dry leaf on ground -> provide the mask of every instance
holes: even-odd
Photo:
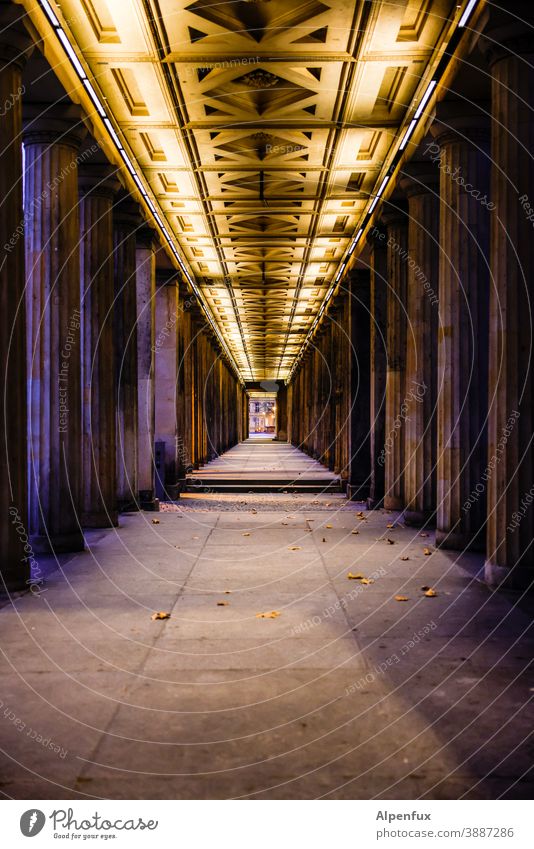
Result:
[[[426,547],[423,550],[423,554],[426,556],[431,555],[432,552],[430,548]]]
[[[435,597],[439,594],[432,588],[428,588],[424,593],[425,596],[428,597]]]
[[[360,533],[359,532],[358,530],[352,530],[351,533],[352,535],[356,535]]]
[[[409,598],[405,596],[401,595],[397,595],[396,594],[395,599],[397,602],[405,602],[409,600]]]
[[[333,527],[332,524],[327,524],[325,526],[327,529],[331,529]]]
[[[152,519],[152,523],[155,524],[159,524],[160,522],[160,520],[158,519]]]
[[[429,536],[428,533],[424,532],[422,532],[418,535],[421,537],[427,537]]]
[[[408,561],[410,558],[407,556],[402,556],[400,559],[403,561]]]
[[[269,612],[264,612],[258,613],[256,614],[256,618],[269,618],[273,619],[278,617],[281,615],[280,612],[276,611],[271,611]]]
[[[389,529],[390,529],[394,528],[394,524],[392,523],[387,523],[386,528]]]
[[[386,538],[386,540],[387,544],[391,545],[395,544],[395,540],[388,538]]]
[[[248,532],[246,532],[242,534],[244,537],[249,537],[251,534]]]
[[[217,604],[217,606],[228,606],[229,604],[229,602],[225,601],[218,601]]]
[[[364,576],[360,573],[354,574],[351,573],[353,572],[349,572],[347,576],[348,579],[360,580],[364,580]]]
[[[290,546],[288,550],[292,551],[301,550],[301,547],[299,546],[292,546],[291,548]]]
[[[152,614],[151,619],[154,620],[162,620],[169,619],[171,615],[171,614],[167,612],[160,611]]]
[[[374,579],[367,578],[363,578],[360,583],[366,585],[374,583]]]

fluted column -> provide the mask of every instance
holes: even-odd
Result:
[[[513,4],[514,17],[491,8],[485,36],[492,81],[491,200],[496,206],[491,215],[490,255],[491,277],[490,288],[488,466],[491,471],[488,481],[486,578],[491,583],[522,587],[531,585],[534,575],[534,452],[533,447],[534,413],[533,322],[534,282],[533,255],[534,233],[534,121],[534,41],[532,37],[534,11],[530,2]]]
[[[136,230],[141,222],[138,205],[125,196],[114,206],[114,261],[115,295],[114,317],[115,335],[115,375],[117,422],[117,498],[119,511],[138,509],[138,475],[137,466],[138,430],[137,340],[136,267]]]
[[[349,476],[347,486],[347,496],[354,500],[362,500],[368,498],[371,469],[370,438],[370,276],[368,270],[359,269],[351,272],[350,278],[346,284],[349,290],[350,364],[349,449]]]
[[[30,522],[34,548],[37,552],[83,550],[84,541],[80,525],[82,478],[80,293],[78,182],[78,157],[80,144],[85,134],[79,107],[71,105],[46,108],[39,104],[25,112],[25,234],[27,287],[30,420]]]
[[[2,153],[2,166],[0,170],[0,244],[2,248],[2,260],[0,264],[0,406],[1,428],[0,466],[0,589],[17,590],[30,583],[31,548],[28,537],[27,492],[27,452],[26,429],[27,425],[25,315],[24,222],[22,196],[21,98],[23,93],[22,69],[32,48],[31,39],[22,24],[17,22],[22,10],[9,3],[0,3],[0,103],[9,105],[0,119],[0,149]]]
[[[165,457],[163,465],[159,470],[160,479],[169,498],[177,498],[177,482],[179,467],[177,432],[176,397],[179,360],[179,341],[178,326],[181,319],[179,297],[180,291],[178,274],[171,269],[156,269],[156,278],[154,363],[155,373],[155,441],[165,443]]]
[[[431,129],[434,141],[427,146],[427,154],[440,168],[440,253],[439,264],[440,322],[438,330],[438,368],[437,517],[436,542],[444,548],[483,548],[486,499],[482,478],[487,462],[486,421],[487,411],[489,270],[488,262],[489,246],[490,160],[487,109],[476,115],[471,104],[444,101],[438,105],[437,118]]]
[[[396,194],[382,214],[382,220],[387,228],[387,356],[385,422],[385,436],[383,453],[378,462],[383,463],[385,482],[384,508],[394,510],[401,510],[405,507],[404,492],[404,462],[405,422],[406,418],[405,401],[407,316],[406,309],[408,240],[408,220],[405,202]]]
[[[382,461],[385,437],[385,400],[387,359],[386,354],[387,283],[387,259],[386,234],[384,229],[374,226],[367,237],[370,247],[370,305],[371,309],[370,322],[370,439],[371,461],[370,492],[367,502],[370,510],[382,506],[384,495],[384,465]]]
[[[83,464],[82,525],[89,527],[108,527],[118,525],[116,461],[116,412],[115,375],[112,367],[115,351],[113,320],[114,288],[113,237],[113,199],[120,185],[111,166],[84,165],[80,169],[80,266],[82,298]]]
[[[159,510],[159,505],[155,497],[155,476],[154,453],[155,418],[154,365],[156,282],[156,264],[155,251],[157,243],[155,231],[145,225],[137,231],[136,264],[137,341],[138,424],[138,486],[140,507],[145,510]]]
[[[401,185],[409,200],[407,307],[406,415],[405,428],[405,520],[407,524],[421,525],[433,518],[436,505],[436,419],[437,337],[439,298],[439,206],[438,183],[439,173],[436,166],[419,163],[412,163],[404,169]]]

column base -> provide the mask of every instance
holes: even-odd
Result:
[[[385,495],[383,502],[383,508],[389,510],[402,511],[404,507],[404,502],[401,498],[393,496]]]
[[[52,554],[73,552],[85,550],[85,540],[82,532],[75,532],[70,534],[58,535],[49,537],[42,535],[36,535],[31,537],[31,543],[34,553],[41,554]]]
[[[354,501],[366,501],[369,495],[369,486],[364,484],[355,484],[347,482],[346,494],[348,499]]]
[[[154,490],[143,490],[139,492],[139,508],[144,511],[155,512],[159,512],[160,504],[159,499],[155,498]]]
[[[140,508],[138,503],[132,498],[128,500],[118,500],[118,513],[137,512]]]
[[[485,548],[485,534],[480,532],[474,536],[466,533],[456,532],[448,532],[437,528],[435,538],[435,542],[436,546],[444,549],[463,550],[467,550],[479,552],[483,552]]]
[[[82,513],[81,521],[82,527],[93,528],[103,528],[118,527],[119,523],[118,515],[118,511],[114,510],[115,511],[104,512]]]
[[[13,592],[28,590],[31,583],[29,570],[25,570],[21,575],[14,573],[8,574],[4,572],[0,572],[0,593]]]
[[[367,499],[367,509],[370,510],[381,509],[384,505],[384,498],[376,498],[369,496]]]
[[[429,511],[415,511],[406,509],[404,512],[404,521],[407,526],[419,527],[429,524],[433,516],[433,513]]]
[[[181,486],[179,482],[172,484],[165,484],[164,488],[164,492],[167,500],[178,500],[180,496]]]

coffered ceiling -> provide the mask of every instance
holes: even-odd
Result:
[[[375,0],[239,0],[230,3],[207,0],[63,0],[59,6],[63,23],[112,114],[124,141],[151,188],[244,379],[285,378],[336,275],[337,269],[378,181],[385,158],[432,58],[439,48],[447,17],[456,4],[446,0]]]

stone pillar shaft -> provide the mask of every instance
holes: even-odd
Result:
[[[22,25],[15,22],[18,12],[12,4],[0,4],[0,104],[12,104],[0,118],[0,148],[2,152],[2,167],[0,171],[0,244],[3,248],[0,266],[0,409],[1,431],[0,462],[0,588],[11,590],[22,589],[30,578],[31,549],[28,537],[27,493],[27,451],[26,430],[27,424],[25,318],[25,285],[22,188],[21,97],[23,90],[21,71],[27,54],[31,48],[31,41]]]
[[[385,436],[385,400],[387,359],[386,354],[387,285],[387,253],[385,232],[375,227],[370,236],[371,249],[370,262],[370,303],[371,307],[370,324],[370,426],[371,473],[368,506],[371,510],[382,506],[384,495],[384,465],[383,461]]]
[[[488,371],[489,233],[489,128],[484,132],[481,119],[460,115],[457,104],[442,102],[438,111],[439,119],[432,128],[434,138],[432,158],[440,161],[440,325],[438,331],[438,387],[437,510],[436,543],[447,548],[484,548],[482,533],[486,515],[486,501],[482,476],[486,466],[487,375]],[[467,191],[460,181],[451,177],[458,173],[473,190]],[[486,198],[486,206],[479,199]]]
[[[59,551],[83,550],[84,542],[80,526],[82,466],[79,224],[77,158],[79,146],[84,134],[78,107],[61,107],[47,110],[44,120],[33,117],[24,136],[26,177],[25,182],[26,252],[30,418],[30,523],[36,551]]]
[[[404,483],[404,449],[406,412],[405,408],[406,342],[407,317],[406,312],[407,268],[406,260],[408,255],[408,219],[397,198],[397,209],[393,206],[383,215],[387,228],[387,275],[388,281],[387,304],[387,360],[385,434],[383,459],[385,482],[384,508],[401,511],[405,506]]]
[[[124,201],[115,209],[114,222],[114,246],[115,298],[114,319],[116,344],[115,353],[115,379],[117,402],[117,493],[119,510],[137,509],[138,483],[137,461],[138,439],[137,335],[136,272],[136,243],[135,230],[139,223],[138,206],[128,201]]]
[[[487,30],[492,81],[492,155],[491,200],[496,206],[491,215],[490,258],[491,268],[490,305],[488,463],[492,470],[488,481],[486,578],[492,584],[504,583],[519,588],[531,585],[534,574],[534,451],[532,435],[534,430],[534,369],[532,363],[533,336],[532,332],[534,292],[533,288],[532,249],[534,237],[534,162],[532,156],[534,145],[534,49],[532,37],[533,12],[531,4],[525,3],[514,9],[517,19],[499,20],[504,14],[497,11]],[[518,19],[530,22],[530,29]]]
[[[153,510],[159,508],[154,495],[155,480],[154,451],[155,421],[154,360],[155,326],[156,285],[155,233],[149,228],[144,227],[137,231],[136,266],[137,344],[138,427],[138,478],[139,504],[142,509]]]
[[[83,406],[83,477],[82,524],[88,527],[105,527],[118,525],[116,466],[116,400],[113,364],[115,350],[113,324],[114,279],[113,274],[113,216],[112,209],[115,185],[111,185],[100,168],[93,173],[89,165],[80,175],[81,198],[80,203],[80,257],[82,289],[82,354]]]
[[[176,274],[166,270],[156,273],[156,294],[155,317],[156,322],[155,345],[155,441],[165,443],[165,458],[164,469],[160,469],[160,477],[168,496],[173,499],[177,497],[177,484],[179,469],[177,434],[177,384],[179,357],[179,342],[178,325],[181,320],[181,306],[179,302],[179,282]]]
[[[354,500],[365,500],[369,494],[371,466],[370,441],[370,276],[368,270],[356,270],[351,273],[351,277],[347,284],[349,288],[350,366],[350,400],[349,417],[350,421],[349,466],[349,476],[347,486],[348,497]]]
[[[405,428],[405,519],[408,524],[423,525],[433,517],[436,505],[436,419],[435,410],[436,388],[439,270],[439,218],[438,173],[435,167],[416,164],[405,169],[409,176],[401,181],[409,200],[407,310],[406,415]]]

